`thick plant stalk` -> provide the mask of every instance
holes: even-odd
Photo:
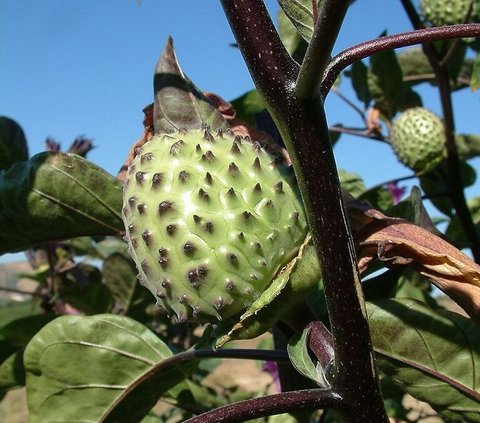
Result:
[[[341,409],[352,422],[388,422],[384,408],[376,372],[353,243],[342,201],[342,195],[328,133],[328,128],[320,95],[318,74],[323,75],[323,69],[315,69],[313,65],[326,66],[336,36],[349,2],[325,0],[312,39],[324,43],[325,47],[309,47],[298,83],[299,67],[290,57],[281,42],[263,3],[257,0],[222,0],[225,12],[256,86],[275,122],[289,151],[305,204],[310,228],[322,266],[322,272],[335,348],[335,371],[331,382],[334,390],[344,398]],[[332,31],[324,34],[324,39],[319,40],[317,34],[322,33],[322,23],[330,16],[338,22],[328,24]]]

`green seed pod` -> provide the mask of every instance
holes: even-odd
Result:
[[[422,0],[420,5],[421,12],[425,19],[434,26],[440,26],[464,23],[472,3],[472,0]]]
[[[445,143],[445,134],[443,124],[439,117],[425,108],[419,107],[414,107],[407,110],[399,115],[399,116],[394,122],[391,129],[391,143],[395,153],[400,161],[408,167],[418,172],[425,172],[431,170],[442,160]]]
[[[305,238],[308,230],[304,211],[292,170],[263,149],[258,143],[221,131],[214,135],[207,129],[156,135],[138,151],[125,179],[123,216],[129,249],[139,271],[139,279],[155,296],[158,304],[166,309],[168,313],[175,313],[179,321],[192,320],[203,322],[226,319],[243,311],[255,301],[270,283],[277,272],[295,256]]]

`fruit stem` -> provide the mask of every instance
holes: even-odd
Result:
[[[432,44],[426,43],[421,46],[430,63],[436,76],[443,115],[446,140],[447,163],[449,178],[449,183],[452,188],[449,193],[450,198],[452,202],[457,216],[461,224],[465,236],[469,241],[472,254],[476,263],[480,265],[480,241],[470,212],[466,200],[462,178],[460,163],[457,147],[455,140],[455,125],[451,94],[452,94],[448,68],[447,69],[448,62],[439,57]],[[405,10],[414,28],[420,30],[423,26],[418,14],[415,8],[410,0],[401,0]],[[462,36],[480,36],[480,24],[468,24],[475,30],[469,35],[467,34]],[[463,27],[467,25],[455,25],[436,29],[446,31],[450,28]]]

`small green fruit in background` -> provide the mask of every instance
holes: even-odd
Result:
[[[139,279],[155,296],[158,304],[177,317],[178,321],[193,320],[204,322],[227,319],[243,311],[257,299],[278,271],[296,255],[307,233],[306,217],[292,170],[283,164],[282,159],[267,152],[256,142],[233,135],[230,131],[213,133],[206,129],[156,135],[139,150],[129,170],[124,187],[123,217],[129,249],[139,271]]]
[[[445,135],[443,123],[439,117],[432,112],[422,107],[414,107],[407,110],[400,114],[398,118],[393,123],[390,136],[392,146],[399,160],[408,167],[418,172],[425,172],[431,170],[442,160],[445,143]]]
[[[426,21],[430,22],[434,26],[440,26],[464,23],[473,0],[421,0],[420,6],[421,12]]]

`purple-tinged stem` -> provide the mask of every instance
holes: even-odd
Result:
[[[291,391],[247,400],[221,407],[192,418],[184,423],[227,423],[240,422],[283,413],[294,412],[300,410],[309,409],[340,408],[342,400],[339,396],[328,390],[313,389],[309,390]]]
[[[463,37],[476,37],[480,36],[480,24],[463,24],[458,25],[415,30],[414,31],[387,36],[364,42],[344,50],[333,58],[326,69],[323,78],[321,89],[322,97],[325,98],[335,81],[342,71],[355,62],[361,60],[374,54],[393,49],[418,44],[426,43],[438,40],[451,39]]]
[[[343,409],[354,422],[388,422],[377,378],[367,319],[361,290],[354,246],[342,199],[342,194],[329,136],[323,104],[319,91],[315,91],[319,81],[314,64],[327,63],[337,34],[333,29],[339,27],[339,23],[328,23],[328,27],[333,30],[333,34],[325,34],[326,40],[319,39],[318,33],[323,31],[322,26],[316,25],[311,42],[323,46],[310,47],[305,59],[309,62],[302,67],[302,76],[298,77],[298,67],[285,50],[263,3],[257,0],[222,0],[222,4],[236,39],[256,86],[276,124],[288,149],[302,195],[313,239],[319,256],[335,350],[335,365],[331,382],[335,390],[344,398]],[[342,18],[349,2],[326,0],[320,14],[335,19]],[[321,16],[316,24],[323,21]]]

